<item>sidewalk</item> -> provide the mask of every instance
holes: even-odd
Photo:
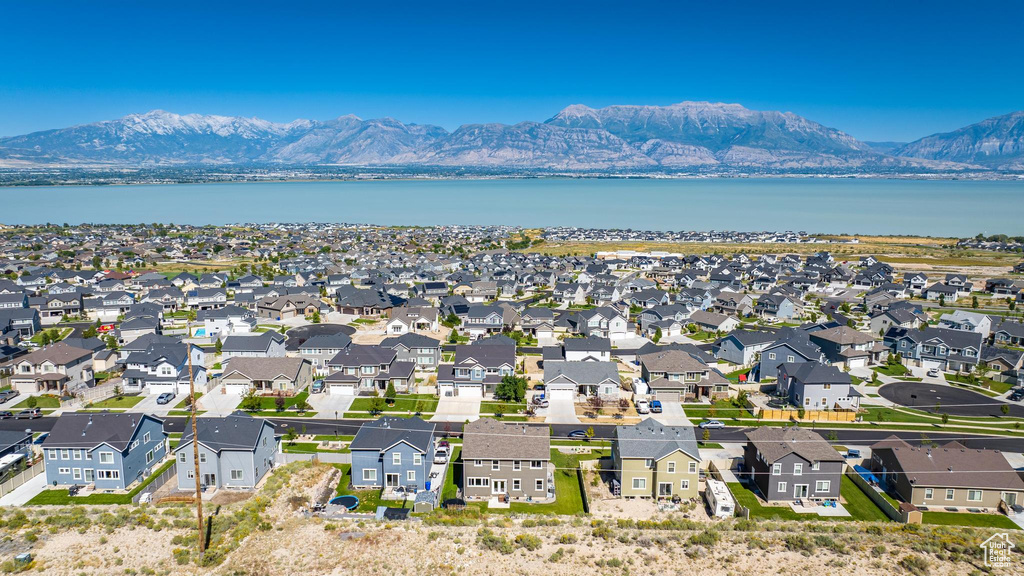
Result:
[[[46,488],[46,473],[40,473],[16,489],[0,498],[0,506],[22,506]]]

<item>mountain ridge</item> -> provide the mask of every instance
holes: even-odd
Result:
[[[481,167],[498,170],[634,171],[747,170],[785,171],[796,170],[854,171],[931,170],[1024,169],[1024,111],[1019,120],[996,122],[1002,116],[943,135],[933,135],[908,144],[862,142],[845,133],[790,112],[752,110],[735,103],[685,101],[665,106],[621,105],[593,108],[579,103],[567,106],[543,122],[465,124],[451,131],[429,124],[404,123],[391,117],[364,120],[350,113],[328,120],[299,119],[283,123],[247,117],[175,113],[157,110],[105,121],[0,138],[0,166],[68,165],[73,166],[150,166],[251,164]],[[1011,158],[1008,164],[992,155],[993,150]],[[983,146],[971,141],[971,136],[988,138]]]

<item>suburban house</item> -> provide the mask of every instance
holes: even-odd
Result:
[[[595,336],[590,336],[583,338],[566,338],[563,342],[563,352],[565,360],[570,361],[604,361],[606,362],[611,360],[611,344],[608,338]]]
[[[430,332],[437,332],[440,327],[438,308],[429,307],[407,307],[395,308],[385,327],[386,335],[400,335],[408,333]]]
[[[145,477],[166,455],[166,435],[163,429],[163,421],[152,416],[138,413],[63,413],[56,421],[42,445],[45,464],[46,484],[59,486],[74,485],[92,485],[97,490],[122,490]]]
[[[550,400],[562,399],[580,401],[590,397],[597,396],[606,401],[617,401],[619,397],[620,380],[616,363],[607,361],[544,361],[545,396]]]
[[[811,342],[818,346],[825,356],[827,362],[838,366],[850,368],[862,367],[878,363],[886,352],[884,346],[877,346],[874,337],[844,325],[811,332],[809,335]]]
[[[930,327],[920,330],[909,330],[898,328],[892,328],[885,334],[885,341],[892,351],[901,355],[904,365],[922,367],[926,369],[934,368],[945,371],[971,371],[979,363],[982,346],[982,335],[977,332]]]
[[[150,344],[144,351],[131,351],[124,360],[125,369],[122,375],[123,388],[125,392],[146,392],[150,394],[188,394],[190,390],[188,359],[192,354],[192,377],[196,390],[203,391],[207,383],[207,373],[204,367],[205,353],[201,347],[180,342],[166,343],[158,341]]]
[[[257,334],[235,335],[227,336],[222,342],[221,353],[223,362],[235,357],[285,357],[285,336],[277,332],[269,331]]]
[[[943,328],[976,332],[980,333],[984,339],[987,339],[992,329],[992,319],[986,314],[957,309],[951,313],[944,314],[940,317],[938,327]]]
[[[790,320],[798,318],[802,315],[803,305],[801,301],[797,298],[778,293],[773,293],[760,296],[755,304],[754,311],[758,316],[769,318],[776,318],[780,320]]]
[[[1024,346],[1024,322],[1008,319],[1001,321],[993,330],[993,340],[995,343],[1009,346]]]
[[[397,350],[377,345],[361,345],[353,344],[340,352],[328,362],[328,375],[324,380],[327,390],[331,394],[353,395],[360,392],[377,394],[385,392],[389,383],[394,385],[397,392],[410,392],[414,383],[415,362],[399,361]]]
[[[849,374],[840,370],[834,366],[815,362],[803,362],[799,363],[782,363],[778,368],[777,394],[786,398],[792,405],[808,410],[859,410],[860,395],[851,385],[851,378]]]
[[[739,326],[740,322],[737,318],[720,314],[709,312],[702,310],[694,311],[690,317],[688,323],[696,326],[700,330],[708,332],[730,332]]]
[[[725,315],[741,317],[750,315],[754,310],[753,300],[749,295],[733,292],[722,292],[716,298],[714,306],[717,311]]]
[[[650,417],[638,424],[631,426],[617,426],[612,444],[612,461],[621,496],[627,498],[641,498],[670,499],[676,497],[684,499],[698,497],[700,454],[692,426],[666,426]]]
[[[93,354],[91,350],[74,347],[64,342],[58,342],[17,358],[11,364],[12,373],[10,377],[10,386],[22,394],[62,394],[86,387],[92,387],[94,383],[92,360]]]
[[[871,332],[876,334],[883,333],[892,327],[897,327],[910,329],[919,327],[927,318],[922,319],[922,314],[917,313],[913,310],[905,307],[895,308],[890,307],[886,310],[879,312],[871,317],[870,322],[870,328]]]
[[[286,294],[282,296],[261,298],[257,302],[257,317],[262,318],[281,320],[298,317],[312,316],[318,312],[325,312],[329,309],[316,297],[306,294]]]
[[[762,351],[774,342],[777,338],[776,333],[764,331],[735,330],[717,341],[714,347],[715,355],[717,359],[743,366],[752,366],[757,360]]]
[[[395,307],[404,304],[405,300],[379,289],[370,289],[358,288],[349,285],[339,287],[335,293],[335,302],[337,311],[346,314],[367,317],[382,316],[389,317]]]
[[[198,311],[197,320],[202,323],[204,331],[202,335],[214,341],[232,335],[253,333],[257,327],[257,320],[252,311],[235,305],[229,305],[219,309],[205,310]]]
[[[776,340],[764,348],[761,353],[756,372],[756,377],[758,381],[778,378],[778,368],[783,363],[799,363],[804,362],[825,363],[825,357],[820,348],[810,341],[809,333],[802,329],[783,329],[778,332]]]
[[[666,349],[639,355],[642,376],[654,398],[667,402],[679,402],[685,400],[703,398],[717,399],[728,397],[729,382],[722,374],[691,353],[680,349]]]
[[[514,343],[489,343],[485,340],[468,345],[457,345],[453,364],[441,364],[438,369],[437,383],[439,396],[450,396],[482,397],[486,394],[493,394],[497,385],[505,376],[514,374],[516,363],[516,348]]]
[[[343,350],[353,343],[351,338],[345,334],[340,332],[336,334],[324,334],[312,336],[300,344],[298,349],[300,357],[309,360],[315,375],[322,375],[328,373],[328,362]]]
[[[612,307],[599,307],[577,312],[569,321],[575,325],[575,332],[587,336],[596,336],[613,340],[626,338],[629,334],[629,326],[625,317]]]
[[[478,339],[493,334],[500,333],[506,328],[511,328],[515,323],[515,313],[506,305],[471,305],[462,323],[462,331],[472,339]]]
[[[955,440],[939,447],[913,446],[894,435],[871,446],[870,468],[888,492],[911,504],[940,510],[949,507],[996,509],[1001,500],[1012,506],[1024,503],[1024,481],[1000,451],[967,448]]]
[[[185,293],[185,304],[189,309],[196,310],[208,310],[222,308],[227,304],[227,291],[223,288],[196,288]]]
[[[401,487],[418,491],[424,490],[432,462],[435,425],[417,417],[405,418],[386,416],[375,421],[362,424],[350,445],[351,455],[351,480],[353,488],[360,489],[385,488],[390,489]]]
[[[461,456],[463,471],[463,494],[466,499],[487,499],[504,495],[513,500],[542,501],[555,499],[553,473],[550,463],[550,435],[544,427],[502,422],[491,418],[480,418],[465,425],[463,432],[463,442]]]
[[[983,345],[980,360],[980,364],[988,369],[1003,372],[1008,372],[1020,370],[1024,359],[1024,351],[1014,349]]]
[[[806,499],[835,501],[839,499],[841,481],[845,464],[844,458],[821,436],[808,429],[792,426],[783,428],[760,427],[746,433],[747,441],[744,453],[743,472],[749,475],[766,501]]]
[[[525,309],[520,316],[520,326],[524,334],[530,335],[538,339],[545,338],[545,339],[552,338],[554,334],[554,311],[546,307],[531,307]]]
[[[225,363],[221,381],[228,393],[244,394],[252,388],[263,394],[270,393],[292,395],[306,388],[312,382],[312,367],[310,362],[304,358],[286,357],[233,357]]]
[[[441,363],[441,344],[438,340],[419,334],[407,333],[400,336],[387,338],[381,341],[380,346],[386,348],[390,348],[396,351],[398,355],[397,360],[401,362],[413,362],[419,370],[432,370]]]
[[[200,483],[202,487],[216,490],[222,488],[252,490],[272,468],[279,448],[279,440],[275,435],[273,423],[261,418],[254,418],[242,412],[223,417],[202,417],[196,423],[198,436]],[[191,425],[187,423],[180,442],[174,450],[178,489],[187,492],[195,492],[195,460]]]

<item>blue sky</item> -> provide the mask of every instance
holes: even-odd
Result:
[[[707,6],[682,1],[408,2],[139,2],[7,0],[0,11],[0,136],[114,118],[151,109],[260,117],[280,122],[300,118],[324,119],[351,113],[367,118],[389,115],[403,121],[438,124],[450,129],[464,123],[545,120],[568,104],[666,104],[686,100],[738,102],[750,108],[792,111],[867,140],[910,140],[1024,108],[1024,42],[1020,42],[1023,2],[706,2]]]

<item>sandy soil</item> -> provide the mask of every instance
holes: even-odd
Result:
[[[309,497],[332,471],[326,466],[298,469],[261,514],[267,524],[251,532],[218,566],[200,568],[177,562],[172,551],[181,548],[186,529],[162,526],[159,531],[133,521],[108,531],[95,526],[81,531],[74,528],[34,529],[39,540],[29,546],[37,560],[37,573],[89,575],[132,574],[191,575],[197,574],[270,576],[308,574],[357,575],[579,575],[636,574],[759,575],[763,574],[882,575],[906,573],[938,575],[966,574],[980,567],[981,557],[970,552],[989,533],[964,529],[928,529],[905,531],[898,525],[829,524],[787,523],[711,521],[698,509],[688,511],[690,518],[661,512],[651,502],[598,500],[593,518],[551,518],[539,516],[493,517],[469,520],[471,525],[443,525],[444,519],[387,523],[353,520],[334,522],[302,517],[295,500]],[[239,517],[241,507],[259,502],[260,497],[222,507],[217,513]],[[26,526],[2,529],[12,542],[25,542]],[[1013,565],[996,573],[1024,572],[1024,555],[1016,554]],[[31,515],[46,526],[42,514],[62,514],[55,509],[32,511]],[[958,556],[946,552],[958,546],[968,551]],[[639,525],[622,517],[653,522]]]

